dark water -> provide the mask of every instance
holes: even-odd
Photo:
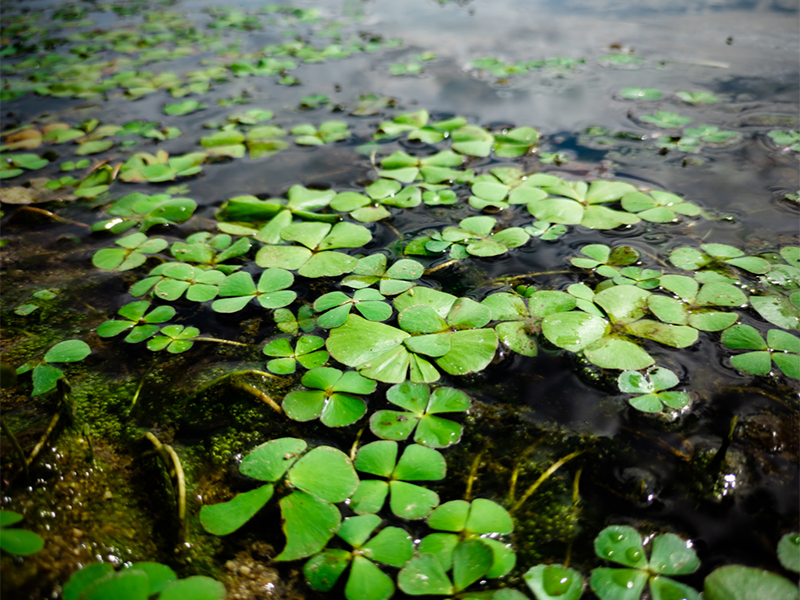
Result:
[[[161,106],[174,101],[164,90],[129,102],[116,90],[103,99],[48,98],[31,93],[2,103],[3,132],[33,122],[99,120],[106,125],[146,119],[180,127],[184,135],[156,146],[174,155],[198,150],[205,124],[251,108],[268,108],[283,127],[343,118],[354,134],[348,141],[318,148],[291,147],[267,159],[245,158],[205,165],[202,177],[181,180],[199,207],[192,221],[158,232],[172,240],[212,227],[215,210],[234,195],[281,196],[295,183],[319,189],[358,190],[378,176],[368,158],[356,151],[386,118],[424,108],[437,118],[461,115],[482,126],[533,126],[543,134],[538,151],[564,153],[569,160],[560,166],[540,163],[535,154],[518,159],[472,158],[469,167],[481,172],[505,163],[575,179],[608,177],[679,193],[716,216],[667,227],[641,222],[622,231],[593,231],[575,226],[557,242],[534,242],[504,256],[441,271],[426,283],[477,300],[497,288],[496,278],[570,269],[568,259],[587,243],[625,243],[662,260],[676,247],[714,241],[762,253],[798,243],[798,208],[785,197],[799,188],[797,153],[776,149],[767,131],[798,129],[797,5],[792,2],[532,2],[523,0],[450,2],[377,0],[370,2],[295,3],[298,8],[321,8],[323,22],[246,31],[218,29],[223,44],[240,40],[242,54],[285,41],[282,29],[320,46],[331,42],[320,33],[327,20],[342,19],[342,35],[402,40],[404,45],[297,68],[298,86],[276,85],[276,77],[231,78],[201,97],[208,109],[183,117],[164,116]],[[461,497],[474,454],[485,452],[473,494],[503,500],[514,465],[530,446],[538,448],[523,460],[522,478],[529,486],[547,466],[575,449],[583,449],[578,526],[572,527],[557,506],[569,506],[577,466],[567,464],[517,518],[518,567],[510,581],[538,562],[563,562],[568,552],[584,574],[596,565],[591,540],[607,524],[629,524],[643,531],[670,531],[692,540],[704,564],[687,582],[701,590],[703,577],[721,564],[739,563],[783,573],[774,551],[781,534],[799,530],[797,380],[746,376],[732,369],[717,334],[701,334],[699,342],[681,351],[650,342],[644,346],[660,364],[674,370],[694,399],[690,408],[671,419],[648,416],[630,407],[616,389],[615,376],[547,345],[536,359],[506,353],[482,373],[445,384],[462,386],[476,401],[463,443],[447,452],[451,477],[439,490],[447,499]],[[152,362],[149,351],[94,337],[91,330],[132,299],[126,291],[141,275],[101,273],[90,265],[91,255],[114,239],[3,205],[4,359],[15,367],[61,338],[86,338],[95,349],[87,375],[75,373],[76,414],[93,428],[100,467],[87,472],[79,424],[51,441],[28,489],[22,481],[10,447],[4,441],[4,508],[25,513],[25,523],[65,552],[21,560],[3,556],[3,589],[10,597],[50,597],[77,567],[93,559],[169,561],[181,574],[212,573],[247,598],[312,593],[283,566],[268,590],[247,587],[251,578],[223,565],[252,558],[263,566],[274,553],[254,551],[254,529],[222,543],[209,540],[192,516],[189,550],[172,554],[169,517],[153,515],[165,495],[152,489],[154,466],[141,459],[130,428],[155,430],[179,450],[186,465],[192,495],[223,501],[227,489],[242,490],[232,460],[258,443],[287,433],[268,411],[232,391],[209,393],[204,405],[191,397],[192,389],[211,379],[209,369],[263,364],[259,350],[204,349],[156,369],[157,377],[142,387],[141,406],[123,426],[91,423],[97,403],[104,418],[119,418]],[[654,144],[659,131],[638,119],[660,109],[743,134],[732,146],[660,154]],[[186,304],[186,321],[212,336],[261,343],[275,332],[270,318],[252,307],[231,317]],[[208,9],[222,3],[189,0],[161,5],[129,3],[133,14],[120,17],[89,2],[70,3],[95,22],[77,31],[138,27],[149,10],[175,10],[210,34]],[[29,386],[3,390],[4,415],[17,426],[23,446],[31,449],[41,434],[54,403],[27,397]],[[434,209],[423,206],[393,216],[393,230],[411,237],[476,213],[470,208]],[[507,63],[563,57],[585,60],[573,68],[543,68],[501,79],[471,66],[471,60],[495,56]],[[10,312],[36,288],[69,289],[69,298],[41,317],[26,321]],[[85,224],[99,220],[100,200],[43,206],[59,215]],[[353,435],[292,424],[288,432],[348,449]],[[3,2],[3,18],[42,12],[44,25],[60,2]],[[185,73],[218,56],[210,49],[190,57],[137,68]],[[542,289],[562,289],[585,278],[575,269],[524,279]],[[424,52],[436,53],[421,76],[390,76],[388,67]],[[394,105],[368,117],[350,116],[361,94],[393,97]],[[663,99],[645,102],[623,100],[618,91],[631,86],[664,90]],[[716,104],[687,105],[671,94],[679,90],[708,91],[720,97]],[[601,66],[596,59],[620,50],[645,59],[633,67]],[[114,184],[109,200],[134,191],[158,194],[171,184]],[[396,232],[375,224],[371,249],[395,248]],[[327,93],[335,109],[297,110],[301,97]],[[59,159],[35,175],[56,178],[58,161],[73,158],[67,145],[58,145]],[[78,490],[87,507],[76,522],[66,489]],[[247,1],[223,5],[255,15],[262,3]],[[530,224],[528,213],[508,211],[507,226]],[[97,493],[112,488],[120,503],[97,505]],[[119,393],[107,401],[85,388],[108,389],[110,381]],[[298,293],[312,300],[319,286],[307,281]],[[247,91],[248,104],[217,104]],[[269,513],[256,525],[275,528],[278,514]],[[143,146],[109,153],[112,164]],[[407,142],[398,146],[410,153],[431,151]],[[740,321],[764,328],[752,310]],[[213,446],[224,437],[230,448],[220,454]],[[728,447],[729,429],[733,418],[739,421]],[[87,60],[106,60],[115,54],[102,52]],[[22,185],[28,173],[3,184]],[[587,135],[589,127],[606,132],[602,137]],[[189,510],[196,515],[200,502],[192,498]],[[280,545],[280,534],[271,533],[268,542]],[[129,523],[114,529],[121,513]]]

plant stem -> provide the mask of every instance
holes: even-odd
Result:
[[[516,486],[521,468],[524,460],[531,454],[533,450],[541,444],[541,441],[537,441],[525,450],[520,456],[515,465],[510,479],[508,499],[507,501],[508,505],[513,505],[515,500]]]
[[[279,405],[265,393],[261,390],[252,385],[237,379],[238,380],[231,380],[231,385],[239,389],[247,392],[261,400],[270,406],[274,410],[280,414],[284,413]]]
[[[465,492],[465,500],[469,501],[471,499],[473,484],[477,476],[477,472],[479,468],[482,457],[484,453],[484,450],[480,450],[482,451],[478,453],[473,461],[470,471],[466,489]]]
[[[497,278],[492,282],[509,282],[524,278],[555,274],[567,274],[573,272],[569,270],[557,270],[555,271],[548,271],[532,273],[529,273],[513,276]]]
[[[22,211],[28,211],[43,215],[57,221],[91,229],[89,225],[62,217],[44,209],[28,206],[22,206],[15,212],[14,217]]]
[[[270,377],[271,378],[277,378],[276,376],[270,373],[258,370],[245,369],[247,370],[242,370],[232,371],[223,375],[200,387],[191,397],[193,397],[199,394],[230,377],[240,375],[253,374]]]
[[[131,402],[130,406],[128,410],[128,415],[132,412],[138,400],[139,396],[144,384],[146,378],[155,366],[156,363],[154,362],[147,371],[141,379]]]
[[[460,262],[461,259],[453,259],[448,261],[447,261],[425,271],[424,274],[427,275],[443,269],[456,263]]]
[[[196,337],[191,339],[193,341],[206,342],[213,342],[231,345],[243,347],[250,345],[243,343],[227,340],[210,337]]]
[[[556,462],[541,475],[534,484],[530,486],[516,504],[515,503],[509,512],[513,513],[517,511],[546,479],[567,462],[578,456],[585,451],[581,450],[569,454]]]
[[[580,499],[579,492],[579,483],[582,472],[582,468],[579,468],[576,473],[573,483],[573,491],[572,500],[573,516],[574,522],[577,521],[578,509],[578,504]],[[569,567],[574,539],[574,535],[570,539],[567,549],[564,565],[565,567]]]
[[[51,419],[49,424],[43,435],[32,451],[30,456],[28,459],[28,465],[31,465],[36,458],[55,428],[60,418],[61,412],[56,412]]]
[[[29,473],[28,464],[24,453],[16,438],[11,430],[3,419],[0,419],[0,426],[2,431],[11,442],[14,449],[17,454],[22,466],[23,473],[26,481],[29,479]]]
[[[186,494],[185,477],[180,460],[173,448],[170,445],[162,444],[155,435],[150,432],[146,432],[145,437],[151,442],[162,461],[170,477],[174,477],[173,491],[175,492],[178,509],[179,531],[179,541],[183,541],[184,537],[185,509],[186,503],[185,498]]]
[[[351,447],[350,454],[350,460],[355,463],[357,452],[358,446],[362,435],[364,431],[364,427],[358,431],[358,432],[354,441]]]

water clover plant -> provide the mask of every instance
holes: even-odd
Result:
[[[159,150],[155,155],[142,152],[135,154],[122,165],[119,172],[119,179],[128,183],[143,182],[159,183],[174,180],[178,177],[186,177],[200,173],[207,156],[205,152],[197,152],[171,157],[163,150]]]
[[[324,346],[324,340],[317,336],[300,336],[294,349],[287,338],[280,338],[271,342],[264,347],[263,353],[268,356],[277,357],[267,362],[266,367],[270,372],[281,375],[295,373],[297,363],[307,369],[311,369],[323,366],[329,358],[327,351],[319,349]]]
[[[547,193],[539,187],[550,184],[554,184],[559,181],[557,177],[551,175],[539,173],[526,175],[519,169],[512,167],[494,167],[489,174],[479,175],[473,179],[471,188],[472,194],[469,199],[470,206],[478,210],[489,209],[501,210],[507,208],[511,205],[526,204],[547,197]]]
[[[685,391],[664,391],[677,385],[680,381],[674,372],[661,367],[650,368],[645,374],[637,371],[624,371],[618,378],[618,384],[621,392],[629,394],[642,394],[629,399],[630,405],[641,411],[653,413],[660,412],[665,408],[680,410],[689,405],[690,397]]]
[[[158,324],[168,321],[175,316],[176,310],[170,306],[159,306],[147,313],[151,305],[151,301],[137,301],[125,305],[118,310],[118,314],[126,319],[122,320],[109,320],[102,323],[97,327],[97,334],[103,338],[113,337],[123,332],[130,330],[124,341],[130,343],[137,343],[152,337],[160,328]]]
[[[430,123],[430,114],[424,109],[416,112],[399,114],[390,121],[382,122],[373,138],[380,139],[395,137],[405,133],[409,140],[418,140],[430,144],[436,144],[446,139],[455,130],[467,124],[467,120],[462,117],[456,117]]]
[[[438,505],[440,500],[437,493],[426,488],[407,482],[439,480],[445,478],[446,466],[444,458],[438,451],[418,444],[407,445],[398,461],[398,444],[394,441],[376,441],[361,447],[356,455],[355,466],[358,471],[383,478],[381,479],[362,479],[350,501],[350,508],[357,514],[374,514],[381,510],[388,495],[390,508],[394,515],[403,519],[414,520],[425,518]]]
[[[44,545],[44,539],[36,533],[23,529],[9,527],[19,522],[24,518],[21,514],[12,511],[4,510],[0,510],[0,549],[11,554],[24,555],[34,554],[42,549]]]
[[[716,569],[704,579],[703,600],[753,600],[763,598],[769,598],[775,600],[797,600],[799,596],[797,584],[779,575],[760,569],[739,565],[726,565]]]
[[[674,194],[657,190],[651,190],[649,194],[640,191],[627,194],[621,198],[622,209],[635,214],[641,219],[649,222],[666,223],[675,222],[679,215],[697,216],[702,213],[700,207]]]
[[[63,596],[65,600],[147,600],[151,598],[159,600],[223,600],[227,594],[223,583],[206,576],[191,576],[180,580],[174,571],[165,565],[153,562],[135,562],[130,564],[126,563],[121,570],[115,571],[110,563],[94,563],[79,571],[75,572],[64,586]]]
[[[166,349],[168,353],[175,354],[181,353],[189,350],[194,344],[194,338],[199,337],[200,331],[194,327],[186,327],[182,325],[169,325],[162,328],[155,336],[150,338],[147,342],[147,348],[152,351],[158,351]]]
[[[654,113],[640,116],[641,121],[652,124],[660,128],[673,128],[680,127],[689,123],[693,120],[689,117],[685,117],[669,111],[658,111]]]
[[[298,421],[307,421],[319,418],[322,423],[329,427],[343,427],[354,423],[364,416],[367,409],[366,404],[362,399],[349,394],[369,395],[376,390],[376,382],[366,378],[354,371],[343,372],[329,367],[316,367],[304,374],[301,383],[314,391],[294,391],[285,396],[282,405],[284,410],[289,417]]]
[[[770,329],[767,333],[766,341],[754,327],[744,324],[736,324],[722,332],[722,343],[728,348],[738,350],[751,350],[752,352],[731,356],[731,364],[740,371],[756,375],[769,375],[772,369],[772,362],[787,376],[796,379],[800,379],[800,338],[785,331],[777,329]]]
[[[779,541],[777,548],[778,557],[780,562],[783,567],[789,570],[800,573],[800,535],[796,532],[784,534]]]
[[[463,182],[471,177],[471,173],[453,169],[461,166],[464,160],[463,156],[449,150],[444,150],[435,154],[422,158],[412,156],[403,151],[397,151],[381,159],[382,169],[378,172],[381,177],[393,179],[409,184],[419,178],[428,183],[440,183],[446,181],[456,181]]]
[[[461,391],[447,387],[436,388],[432,394],[428,385],[420,383],[404,382],[390,387],[386,395],[388,401],[406,411],[386,410],[376,411],[370,418],[370,429],[377,436],[383,439],[401,441],[407,439],[415,431],[414,440],[418,444],[435,448],[443,448],[459,442],[463,431],[462,424],[437,416],[444,413],[455,413],[468,411],[470,404],[469,397]]]
[[[628,225],[638,223],[641,218],[625,211],[615,210],[602,205],[620,200],[626,194],[637,191],[632,185],[623,182],[599,180],[588,184],[582,181],[569,182],[560,180],[556,183],[542,186],[543,190],[554,196],[531,202],[527,206],[529,212],[537,219],[548,222],[567,225],[572,224],[579,224],[591,229],[612,229],[624,224]]]
[[[372,238],[370,231],[363,226],[345,222],[338,223],[333,226],[327,223],[305,222],[290,224],[281,230],[280,237],[286,241],[296,241],[299,245],[265,245],[256,254],[256,264],[263,268],[280,267],[292,270],[297,270],[300,275],[311,278],[337,276],[350,272],[356,267],[358,259],[334,250],[344,248],[358,248],[368,243]]]
[[[168,104],[164,106],[164,113],[168,115],[186,115],[199,110],[207,108],[208,106],[196,100],[190,99],[178,103]]]
[[[287,306],[295,300],[297,295],[295,291],[288,289],[294,282],[294,277],[291,272],[280,268],[268,268],[261,273],[257,286],[250,274],[242,271],[230,274],[219,284],[219,298],[212,303],[212,311],[223,313],[231,313],[240,311],[255,298],[264,309],[275,309]]]
[[[212,267],[225,274],[229,274],[238,269],[238,266],[226,265],[221,264],[231,259],[244,256],[252,248],[252,243],[249,238],[243,237],[234,242],[231,236],[226,234],[213,235],[208,232],[200,232],[188,236],[184,242],[174,242],[170,248],[171,254],[178,260],[185,262],[195,262]]]
[[[607,277],[615,277],[619,275],[619,268],[636,263],[640,255],[636,249],[630,246],[620,246],[612,248],[604,244],[589,244],[581,248],[581,253],[585,256],[572,258],[570,262],[575,267],[587,269],[594,269],[600,275]]]
[[[295,143],[299,145],[322,145],[346,139],[351,135],[346,122],[337,120],[322,122],[318,128],[311,124],[305,124],[296,126],[291,129],[291,134],[296,136]]]
[[[719,102],[719,98],[712,93],[703,91],[694,92],[684,91],[678,91],[674,94],[681,100],[689,104],[702,104],[715,103]]]
[[[623,98],[637,100],[639,99],[644,100],[656,100],[661,98],[663,94],[661,90],[654,88],[647,88],[629,87],[621,90],[619,95]]]
[[[299,185],[294,185],[287,191],[288,201],[281,198],[270,198],[264,201],[249,195],[230,198],[219,214],[227,221],[261,222],[267,221],[263,228],[255,234],[256,239],[269,244],[277,244],[281,242],[280,233],[282,229],[291,223],[294,216],[304,220],[321,221],[333,223],[339,220],[338,215],[327,215],[316,212],[330,205],[336,194],[333,190],[312,190]]]
[[[515,352],[525,356],[537,356],[537,344],[536,339],[541,330],[542,319],[551,314],[570,311],[577,306],[576,298],[566,292],[545,290],[539,291],[533,290],[524,298],[517,294],[507,293],[497,293],[487,296],[481,303],[491,309],[492,319],[499,322],[495,327],[499,340]]]
[[[591,314],[580,311],[563,312],[546,316],[542,323],[542,331],[545,337],[556,346],[575,352],[583,350],[586,358],[599,367],[633,370],[643,369],[655,363],[653,358],[636,344],[626,339],[626,335],[650,339],[673,347],[682,348],[694,343],[698,336],[697,329],[689,326],[672,324],[645,318],[651,293],[636,286],[621,285],[608,288],[598,293],[580,298],[586,302],[577,307],[596,305]],[[610,324],[596,311],[597,306],[610,318]]]
[[[200,522],[207,531],[216,535],[227,535],[237,530],[253,517],[272,497],[275,489],[274,483],[286,475],[286,483],[296,490],[279,500],[288,544],[275,560],[288,561],[311,556],[322,550],[339,529],[342,519],[340,511],[333,503],[341,502],[352,496],[358,487],[359,481],[352,464],[345,454],[333,447],[321,446],[306,452],[307,442],[294,438],[281,438],[266,442],[252,450],[240,463],[239,469],[242,474],[266,484],[249,491],[240,493],[225,503],[202,506],[200,513]]]
[[[416,285],[414,281],[420,278],[424,272],[424,266],[415,260],[403,259],[395,261],[392,266],[387,268],[388,260],[384,254],[376,253],[361,259],[351,274],[344,277],[341,282],[343,286],[358,289],[362,289],[378,283],[380,293],[384,295],[396,295],[404,292]]]
[[[537,237],[545,241],[552,241],[556,240],[567,232],[567,227],[560,224],[553,224],[546,221],[535,221],[531,226],[527,226],[523,229],[532,237]]]
[[[414,550],[412,540],[406,531],[397,527],[385,527],[376,534],[372,535],[382,522],[380,517],[371,514],[345,518],[337,535],[354,549],[350,551],[330,548],[315,556],[305,563],[303,570],[306,580],[312,588],[318,591],[330,591],[347,568],[352,567],[344,591],[347,600],[387,600],[393,595],[395,588],[392,579],[377,567],[375,563],[385,564],[394,567],[401,567],[412,557]]]
[[[670,262],[677,267],[686,270],[697,270],[715,264],[727,264],[755,274],[763,274],[770,271],[771,265],[768,261],[760,257],[748,256],[741,250],[730,245],[706,243],[700,246],[700,250],[688,247],[681,247],[674,250],[670,253]]]
[[[768,133],[768,136],[777,144],[795,152],[800,152],[800,131],[793,130],[787,131],[773,130]]]
[[[139,232],[145,233],[151,226],[180,223],[190,218],[197,206],[195,201],[188,198],[173,198],[168,194],[158,194],[150,196],[136,192],[123,197],[115,202],[107,212],[115,218],[100,221],[92,225],[92,231],[100,231],[107,230],[113,233],[122,233],[139,224]]]
[[[503,507],[487,499],[477,499],[471,502],[461,500],[450,501],[437,507],[427,519],[427,525],[438,532],[429,534],[420,541],[418,548],[419,555],[411,559],[398,575],[398,587],[409,595],[450,594],[463,590],[482,578],[490,579],[504,576],[512,570],[516,562],[516,554],[497,537],[511,533],[514,528],[513,519]],[[446,573],[452,570],[452,581]]]
[[[497,223],[497,219],[489,216],[474,216],[463,219],[457,227],[447,227],[440,233],[434,233],[425,245],[426,249],[431,252],[441,252],[454,245],[461,245],[468,255],[487,257],[498,256],[523,245],[529,240],[529,235],[521,227],[513,227],[492,233]]]
[[[32,370],[33,396],[44,394],[56,388],[58,381],[64,377],[64,372],[52,364],[79,362],[88,356],[91,352],[90,346],[81,340],[68,340],[59,343],[50,348],[40,361],[30,361],[17,368],[16,372],[19,376]]]
[[[651,597],[655,600],[663,600],[680,597],[690,600],[699,600],[700,596],[695,590],[666,576],[685,575],[693,573],[699,568],[700,562],[691,544],[671,533],[657,535],[650,541],[651,555],[648,562],[641,535],[633,528],[626,526],[610,526],[600,532],[594,542],[596,554],[602,559],[623,565],[624,569],[602,567],[592,570],[590,582],[591,588],[601,600],[639,600],[645,585],[649,582]]]
[[[175,301],[185,294],[186,299],[196,302],[204,302],[217,297],[219,284],[225,279],[225,273],[219,270],[196,267],[183,263],[167,262],[159,265],[151,270],[146,278],[142,279],[131,287],[130,292],[132,296],[139,297],[149,293],[162,300],[169,301]]]
[[[483,329],[491,318],[491,310],[467,298],[460,298],[428,288],[416,287],[396,297],[394,304],[399,313],[398,318],[399,329],[389,325],[369,321],[352,313],[342,326],[332,330],[326,344],[328,351],[339,362],[358,369],[364,376],[388,383],[402,383],[410,372],[411,381],[417,383],[430,383],[439,380],[440,374],[427,358],[433,359],[446,373],[461,375],[482,370],[492,361],[497,345],[497,337],[493,329]],[[360,342],[366,339],[372,340],[369,348]]]
[[[301,331],[308,333],[316,327],[316,318],[312,307],[306,305],[299,307],[296,316],[291,310],[284,308],[280,308],[274,311],[273,317],[277,327],[281,332],[296,335]]]
[[[120,248],[104,248],[96,252],[92,258],[92,263],[95,267],[108,271],[128,271],[144,264],[147,259],[147,254],[155,254],[162,251],[168,245],[166,240],[162,238],[148,238],[146,234],[140,232],[129,235],[119,239],[114,242]]]
[[[22,174],[26,170],[37,170],[42,168],[49,164],[48,160],[35,154],[16,154],[14,155],[0,154],[0,179],[12,178]]]
[[[581,574],[574,570],[559,564],[538,565],[529,569],[523,576],[527,585],[537,600],[577,600],[581,597],[585,583]]]
[[[344,324],[353,307],[366,319],[380,322],[385,321],[392,315],[392,308],[388,303],[384,302],[385,298],[379,291],[369,288],[356,290],[352,298],[339,291],[330,292],[319,297],[314,303],[314,310],[323,313],[317,319],[317,325],[325,329],[330,329]]]

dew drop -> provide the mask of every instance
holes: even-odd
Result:
[[[612,573],[611,578],[614,583],[620,587],[627,589],[632,589],[634,586],[634,580],[630,576],[628,571],[623,569],[617,569]]]
[[[628,548],[625,553],[627,559],[634,563],[638,563],[642,556],[642,552],[638,549],[634,548]]]
[[[564,594],[569,590],[572,579],[570,572],[564,567],[560,565],[551,565],[544,568],[542,583],[544,590],[549,596],[560,596]]]

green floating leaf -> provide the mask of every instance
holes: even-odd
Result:
[[[247,492],[238,494],[230,501],[218,504],[202,506],[200,512],[200,521],[206,531],[215,535],[227,535],[237,530],[254,516],[271,498],[274,492],[274,485],[268,484]]]
[[[281,499],[280,503],[284,524],[284,530],[287,540],[286,548],[273,560],[280,561],[291,561],[310,556],[322,550],[328,542],[339,529],[342,518],[338,508],[303,491],[296,491]]]
[[[645,554],[641,535],[633,528],[626,526],[610,526],[600,532],[594,542],[595,552],[601,558],[629,567],[640,569],[646,568],[648,564]]]
[[[646,572],[635,569],[623,569],[597,568],[592,571],[590,579],[590,587],[601,600],[639,600],[646,584],[648,577]]]
[[[531,568],[522,576],[537,600],[578,600],[582,594],[584,583],[582,576],[574,570],[558,564],[551,565],[539,565]]]
[[[288,480],[294,487],[312,494],[316,497],[332,503],[341,502],[350,497],[356,490],[358,486],[358,478],[350,459],[343,453],[337,449],[326,446],[321,446],[312,450],[302,457],[289,469]]]
[[[193,576],[166,584],[162,592],[158,597],[158,600],[224,600],[227,592],[225,586],[220,582],[205,576]]]
[[[91,349],[88,344],[80,340],[70,340],[56,344],[44,355],[44,361],[50,363],[60,363],[77,362],[82,360],[91,353]]]
[[[398,587],[405,593],[411,595],[451,595],[455,590],[438,558],[432,554],[422,554],[411,559],[398,575]]]
[[[779,541],[777,549],[779,559],[782,565],[785,568],[795,572],[800,572],[800,534],[794,532],[783,535]]]
[[[718,568],[704,579],[704,600],[760,600],[768,598],[772,600],[795,600],[799,597],[797,585],[779,575],[760,569],[737,565],[729,565]]]

